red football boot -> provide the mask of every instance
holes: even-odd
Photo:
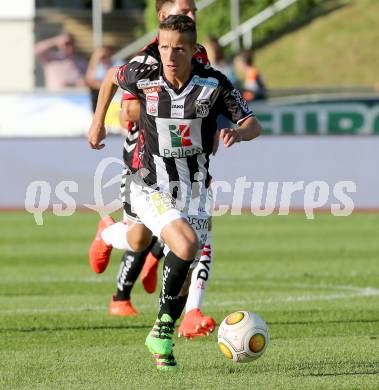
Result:
[[[132,306],[131,301],[132,300],[121,301],[117,301],[113,295],[112,301],[109,306],[109,312],[111,315],[118,316],[135,316],[139,315],[139,312]]]
[[[186,313],[179,327],[178,333],[179,337],[185,337],[191,339],[198,336],[202,337],[210,335],[216,327],[216,321],[212,317],[208,316],[204,316],[199,309],[194,309]]]
[[[89,250],[89,262],[93,271],[96,273],[100,273],[104,272],[108,265],[113,247],[105,243],[101,236],[102,231],[107,227],[116,222],[114,220],[111,216],[106,216],[100,220],[95,238],[92,243]]]
[[[155,292],[157,284],[157,269],[159,264],[159,260],[150,252],[147,256],[141,272],[141,281],[146,292],[150,294]]]

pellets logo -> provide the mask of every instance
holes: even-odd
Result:
[[[203,152],[201,128],[202,120],[201,118],[185,119],[176,120],[172,118],[156,118],[156,126],[158,134],[159,152],[161,157],[174,158],[186,158]]]
[[[191,131],[191,127],[188,125],[184,124],[181,124],[177,125],[169,125],[169,128],[171,140],[171,146],[174,147],[179,147],[192,146],[192,142],[190,136]]]

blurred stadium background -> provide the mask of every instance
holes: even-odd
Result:
[[[264,134],[256,143],[231,150],[226,154],[222,147],[211,169],[215,178],[234,183],[240,171],[251,181],[305,181],[325,180],[332,188],[339,180],[355,181],[358,191],[352,196],[356,208],[379,208],[379,137],[379,96],[374,87],[379,80],[377,68],[379,52],[374,48],[379,37],[375,17],[379,10],[378,2],[371,0],[350,1],[290,0],[253,2],[242,0],[203,0],[198,2],[199,40],[203,41],[210,36],[218,37],[227,57],[231,58],[244,48],[253,48],[257,65],[268,86],[267,100],[250,102],[264,127]],[[62,179],[78,182],[78,192],[73,195],[78,206],[93,202],[93,175],[96,164],[106,156],[121,157],[121,139],[118,118],[120,102],[117,94],[107,120],[109,132],[116,134],[108,139],[108,146],[102,152],[94,153],[88,148],[84,139],[92,116],[88,89],[84,88],[68,88],[64,91],[52,92],[45,89],[42,69],[34,54],[34,44],[41,40],[67,31],[74,36],[79,54],[88,59],[95,48],[104,44],[116,47],[115,60],[124,61],[151,39],[156,27],[153,0],[62,1],[58,0],[22,0],[15,2],[3,2],[0,6],[0,23],[2,60],[0,64],[0,153],[2,162],[0,204],[2,208],[24,207],[27,186],[34,180],[47,181],[53,190]],[[291,208],[303,208],[303,194],[299,192],[293,196]],[[231,195],[220,193],[217,201],[231,203]],[[119,168],[111,166],[104,175],[111,177]],[[106,196],[117,196],[117,184]],[[232,164],[224,164],[225,161],[237,161],[241,171]],[[248,194],[243,201],[244,206],[249,207],[250,199]],[[332,194],[324,207],[333,202]]]
[[[203,310],[220,322],[228,313],[241,309],[257,311],[269,324],[271,341],[266,356],[249,365],[233,365],[218,352],[215,335],[190,342],[175,339],[177,357],[183,368],[177,377],[159,376],[143,344],[156,312],[157,297],[145,294],[139,282],[132,299],[141,316],[134,318],[114,318],[107,313],[121,254],[115,250],[107,273],[95,276],[88,267],[87,252],[100,216],[94,212],[78,212],[66,219],[53,214],[71,215],[76,207],[92,207],[101,200],[94,194],[94,186],[101,187],[105,205],[118,197],[123,138],[118,119],[120,95],[115,96],[107,122],[109,133],[104,150],[93,152],[85,139],[92,115],[90,94],[86,87],[51,91],[45,87],[43,71],[34,54],[35,43],[66,31],[75,37],[78,53],[87,60],[96,47],[107,44],[116,47],[115,60],[125,60],[146,43],[156,28],[153,0],[0,0],[0,338],[0,389],[158,389],[251,389],[378,389],[378,319],[379,119],[379,69],[378,30],[379,0],[198,0],[199,42],[212,35],[218,38],[229,60],[245,49],[254,49],[256,63],[267,84],[267,98],[250,102],[265,130],[258,140],[226,150],[221,146],[210,168],[215,179],[229,183],[231,188],[217,194],[216,203],[248,209],[254,199],[255,214],[265,215],[257,209],[262,203],[269,212],[278,205],[284,182],[314,183],[314,201],[323,198],[317,207],[326,211],[309,222],[303,212],[255,218],[248,211],[241,216],[229,215],[214,219],[215,263]],[[329,211],[336,200],[333,187],[341,181],[355,182],[356,191],[348,194],[356,207],[352,216],[336,218]],[[295,192],[288,206],[293,209],[308,208],[304,189]],[[242,175],[255,184],[236,195],[232,190]],[[44,227],[37,227],[32,215],[23,210],[44,209]],[[268,186],[268,182],[278,182],[277,192]]]

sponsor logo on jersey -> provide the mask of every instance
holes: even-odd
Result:
[[[173,125],[169,125],[169,128],[171,140],[171,146],[173,147],[192,146],[191,137],[190,139],[191,128],[186,124],[181,124],[177,125],[175,124]]]
[[[234,90],[230,92],[230,94],[236,101],[244,112],[248,114],[249,113],[251,112],[246,101],[242,96],[239,90],[235,89],[232,89]]]
[[[150,198],[153,206],[155,210],[160,216],[167,212],[168,211],[175,208],[175,201],[171,195],[172,194],[161,192],[155,192],[151,194]]]
[[[202,78],[196,75],[195,75],[192,80],[192,82],[196,85],[202,86],[203,87],[207,87],[212,89],[216,89],[218,87],[219,83],[219,81],[215,78]]]
[[[156,80],[142,79],[137,82],[137,88],[140,89],[145,89],[158,86],[161,86],[165,84],[164,80],[162,79]]]
[[[171,105],[171,112],[170,116],[173,118],[183,118],[184,116],[184,104],[182,103],[178,103],[172,102]]]
[[[153,116],[157,116],[158,110],[158,105],[156,103],[152,102],[148,102],[147,105],[147,112],[148,114]]]
[[[209,223],[209,218],[202,218],[190,216],[187,217],[187,218],[193,229],[199,231],[199,230],[203,230],[208,231]]]
[[[210,245],[205,245],[204,243],[202,250],[201,257],[199,263],[201,264],[196,268],[198,269],[197,278],[197,282],[198,288],[200,288],[204,289],[205,285],[205,282],[208,280],[209,276],[210,269],[211,259],[212,254]]]
[[[156,92],[161,92],[161,87],[159,86],[154,86],[156,87],[152,87],[143,89],[143,93],[146,94],[148,94]]]
[[[179,148],[176,150],[168,149],[164,149],[163,153],[163,157],[180,158],[184,158],[199,154],[203,152],[203,149],[200,147],[194,147],[189,149],[187,148]]]
[[[206,99],[200,99],[195,101],[196,112],[196,116],[199,118],[204,118],[208,116],[209,115],[210,107],[210,100]]]
[[[152,93],[154,94],[147,94],[146,97],[146,110],[149,115],[153,116],[157,116],[158,114],[158,108],[159,98],[157,93]]]
[[[202,119],[198,118],[194,119],[183,119],[163,118],[156,118],[156,125],[158,134],[159,152],[162,157],[175,158],[183,158],[198,154],[203,152],[201,130]]]

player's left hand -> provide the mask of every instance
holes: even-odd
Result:
[[[104,125],[97,125],[93,123],[92,124],[88,132],[88,141],[92,149],[96,149],[99,150],[105,147],[105,144],[100,142],[103,141],[106,137],[106,131]]]
[[[237,129],[229,128],[222,128],[220,132],[220,138],[223,142],[225,147],[229,147],[233,145],[234,143],[242,141],[241,140],[241,135],[238,131]]]

